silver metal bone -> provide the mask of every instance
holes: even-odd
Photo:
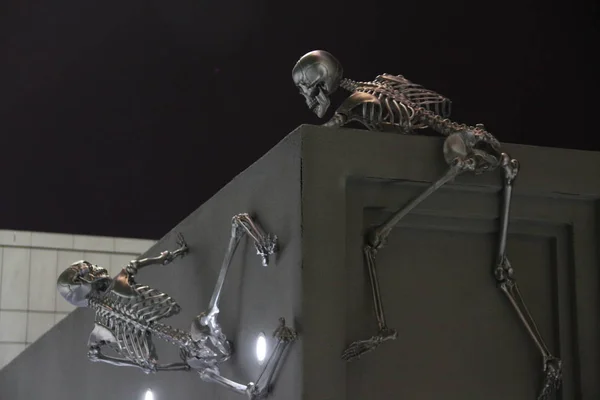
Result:
[[[358,82],[342,77],[343,69],[337,58],[325,51],[312,51],[301,57],[292,70],[292,77],[310,109],[322,118],[331,104],[330,97],[339,87],[351,93],[335,112],[333,117],[323,125],[336,128],[356,121],[372,131],[394,131],[404,134],[412,133],[417,129],[429,128],[446,137],[443,148],[444,157],[449,166],[445,174],[432,184],[422,193],[396,212],[383,224],[367,232],[363,250],[372,290],[375,313],[378,325],[378,333],[371,338],[354,342],[341,354],[344,360],[351,361],[376,348],[385,341],[396,339],[397,331],[387,326],[376,272],[376,253],[383,248],[390,233],[400,220],[441,187],[464,172],[481,173],[501,168],[504,176],[503,201],[497,260],[493,272],[499,287],[509,300],[542,356],[544,377],[538,400],[547,400],[560,386],[562,378],[562,361],[550,353],[520,293],[506,250],[507,234],[513,186],[519,170],[519,163],[501,150],[500,142],[480,124],[473,126],[450,121],[451,101],[443,96],[412,82],[400,75],[383,74],[368,82]]]
[[[282,317],[275,333],[276,344],[256,383],[241,384],[220,375],[218,365],[232,357],[232,347],[217,321],[219,300],[227,272],[236,248],[243,235],[247,234],[252,238],[263,265],[267,267],[269,257],[276,252],[276,237],[265,234],[256,222],[247,214],[240,214],[233,217],[230,241],[208,310],[194,318],[189,332],[158,322],[180,312],[180,306],[168,295],[150,287],[135,282],[135,276],[139,270],[153,264],[167,265],[179,257],[183,257],[189,250],[182,235],[177,236],[178,248],[174,251],[164,251],[159,256],[131,261],[116,277],[111,278],[105,269],[83,260],[75,262],[59,276],[57,284],[58,291],[67,301],[76,306],[92,308],[95,312],[95,325],[88,342],[88,358],[94,362],[102,362],[117,366],[127,366],[139,368],[146,373],[161,371],[196,371],[203,380],[220,384],[253,400],[268,396],[273,377],[286,349],[296,338],[296,333],[286,325]],[[152,340],[156,336],[179,347],[181,362],[168,364],[160,364]],[[116,356],[106,355],[103,350],[112,351]]]

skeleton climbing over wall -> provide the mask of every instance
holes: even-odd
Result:
[[[228,360],[232,354],[232,347],[218,323],[219,301],[227,273],[236,249],[242,237],[246,234],[252,239],[263,266],[268,266],[269,257],[276,252],[276,237],[265,234],[258,224],[247,214],[237,214],[232,220],[230,240],[207,311],[200,314],[193,321],[189,332],[159,322],[180,312],[180,306],[168,295],[150,287],[136,282],[135,277],[139,270],[153,264],[167,265],[188,252],[188,247],[182,235],[178,235],[178,248],[173,251],[165,251],[156,257],[133,260],[114,278],[109,277],[107,270],[83,260],[75,262],[59,276],[57,286],[59,293],[70,303],[78,307],[89,307],[95,311],[95,326],[90,336],[88,356],[91,361],[138,368],[147,373],[162,371],[197,371],[202,380],[218,383],[241,394],[245,394],[251,399],[259,399],[268,396],[272,381],[287,346],[296,339],[296,333],[285,325],[284,319],[280,318],[278,327],[274,333],[276,344],[256,383],[241,384],[220,375],[218,364]],[[182,362],[167,364],[159,364],[153,341],[154,336],[178,346]],[[117,356],[106,355],[103,350],[113,351]]]
[[[429,128],[446,137],[443,147],[443,154],[449,167],[446,173],[428,187],[425,191],[393,214],[387,221],[366,233],[363,252],[370,279],[379,332],[369,339],[354,342],[341,354],[344,360],[350,361],[375,348],[385,341],[396,339],[397,332],[387,326],[376,272],[376,255],[385,245],[390,232],[402,218],[438,189],[464,172],[481,173],[501,168],[504,178],[503,202],[496,263],[492,269],[499,288],[507,297],[542,355],[543,361],[544,378],[538,399],[547,400],[560,386],[562,361],[550,353],[521,295],[506,250],[507,233],[513,185],[519,169],[519,163],[501,150],[500,142],[480,124],[471,126],[449,120],[451,104],[450,100],[399,75],[383,74],[368,82],[358,82],[344,78],[342,66],[334,56],[325,51],[312,51],[301,57],[292,70],[293,81],[306,101],[307,107],[322,119],[331,104],[329,96],[341,88],[351,93],[324,126],[339,127],[354,122],[358,123],[373,131],[394,131],[404,134],[410,134],[419,129]]]

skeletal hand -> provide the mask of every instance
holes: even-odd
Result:
[[[268,254],[266,255],[271,255],[275,253],[276,252],[277,242],[278,239],[276,235],[267,234],[265,238],[261,243],[259,247],[261,248],[262,252]]]
[[[554,392],[555,392],[560,388],[562,380],[562,363],[560,359],[554,358],[550,358],[544,362],[544,368],[545,376],[542,388],[537,400],[549,400]]]
[[[395,340],[397,336],[397,331],[393,329],[386,328],[382,330],[377,335],[365,340],[361,340],[353,342],[342,354],[342,359],[346,361],[352,361],[360,358],[362,355],[375,349],[383,342],[389,340]]]
[[[163,262],[164,265],[171,263],[175,258],[179,257],[183,258],[185,254],[189,251],[189,249],[183,235],[181,233],[177,233],[177,240],[176,242],[179,248],[171,252],[167,251],[163,253],[166,256]]]
[[[342,359],[345,361],[352,361],[360,358],[364,354],[368,352],[372,351],[378,347],[381,342],[376,335],[369,339],[356,341],[351,344],[342,354]]]
[[[246,386],[246,393],[248,397],[248,399],[252,400],[256,400],[264,398],[267,395],[266,390],[259,390],[255,383],[251,382]]]
[[[189,249],[185,240],[184,236],[180,233],[178,233],[177,236],[177,240],[176,242],[179,247],[178,249],[173,252],[174,256],[175,257],[179,256],[183,258],[183,257],[189,250]]]
[[[279,319],[280,324],[278,328],[274,331],[273,336],[277,339],[283,342],[294,342],[297,338],[297,333],[291,328],[286,326],[284,317]]]
[[[258,255],[262,257],[263,261],[263,266],[268,266],[268,262],[269,256],[275,254],[277,247],[277,236],[268,234],[264,239],[259,242],[255,242],[255,247]]]

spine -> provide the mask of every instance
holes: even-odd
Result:
[[[448,136],[454,133],[469,130],[479,130],[479,128],[474,127],[453,121],[448,118],[445,118],[425,108],[412,104],[411,106],[419,116],[421,121],[435,131],[445,136]]]
[[[175,328],[168,325],[163,324],[159,323],[153,323],[149,325],[148,330],[155,335],[160,338],[183,349],[189,350],[193,342],[190,334],[180,329]]]

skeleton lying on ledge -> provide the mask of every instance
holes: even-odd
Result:
[[[503,204],[496,265],[492,269],[498,286],[507,297],[542,355],[545,376],[538,400],[547,400],[560,386],[562,361],[550,353],[540,333],[521,296],[506,250],[507,233],[513,185],[519,171],[519,163],[501,150],[500,142],[480,124],[471,126],[449,120],[451,101],[443,96],[408,80],[401,75],[384,74],[376,77],[373,81],[359,82],[344,78],[342,66],[334,56],[325,51],[312,51],[301,57],[292,70],[293,81],[306,101],[307,107],[322,119],[331,104],[330,97],[339,87],[351,93],[324,126],[339,127],[354,122],[374,131],[395,131],[402,134],[408,134],[420,129],[429,128],[446,137],[443,147],[443,153],[449,169],[425,191],[396,212],[385,223],[366,233],[363,251],[369,273],[379,331],[374,337],[352,343],[341,356],[348,361],[359,358],[362,354],[373,350],[385,341],[396,339],[397,331],[387,327],[376,272],[376,255],[385,245],[390,232],[402,218],[442,186],[464,172],[482,173],[500,168],[504,176]]]
[[[179,248],[174,251],[164,251],[159,256],[131,261],[115,278],[111,278],[106,270],[86,261],[75,262],[59,276],[57,284],[59,293],[70,303],[78,307],[87,307],[96,311],[95,326],[90,336],[88,356],[91,361],[139,368],[146,373],[153,373],[157,371],[184,371],[195,370],[203,380],[218,383],[252,399],[260,399],[268,395],[273,378],[287,346],[296,339],[296,333],[286,325],[283,317],[274,333],[277,342],[256,383],[241,384],[221,376],[217,365],[228,360],[232,353],[232,348],[217,320],[219,312],[218,306],[222,288],[234,253],[242,237],[246,234],[251,237],[264,266],[268,266],[269,256],[276,252],[276,237],[266,236],[256,222],[246,214],[240,214],[233,217],[230,241],[208,309],[193,320],[190,331],[184,331],[159,322],[180,312],[180,307],[173,298],[155,289],[136,283],[135,276],[139,270],[153,264],[166,265],[189,252],[183,236],[178,235]],[[160,364],[153,344],[153,335],[179,347],[182,363]],[[115,357],[104,354],[102,349],[111,349],[120,357]]]

